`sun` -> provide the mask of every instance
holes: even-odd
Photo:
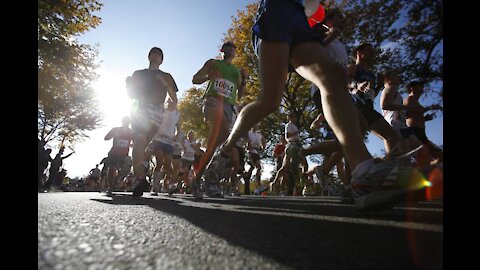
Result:
[[[120,126],[121,124],[122,117],[129,115],[132,101],[128,96],[125,85],[125,80],[126,76],[118,72],[111,72],[101,68],[98,72],[100,78],[95,82],[92,85],[99,103],[100,110],[104,116],[102,123],[108,127]]]

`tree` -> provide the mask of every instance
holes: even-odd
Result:
[[[416,79],[424,80],[429,82],[424,93],[433,97],[439,103],[443,102],[440,98],[440,93],[443,88],[443,2],[439,0],[378,0],[372,1],[358,0],[356,1],[342,1],[342,3],[335,3],[335,1],[329,1],[332,6],[340,7],[345,12],[347,19],[347,28],[343,33],[342,39],[350,50],[361,42],[369,42],[377,49],[378,57],[375,67],[376,71],[385,71],[389,69],[394,69],[401,73],[405,82]]]
[[[186,134],[189,130],[193,130],[195,133],[197,138],[201,139],[206,140],[208,133],[207,125],[204,122],[204,116],[202,110],[204,89],[193,87],[186,91],[185,97],[178,103],[178,111],[180,112],[181,116],[180,122],[181,130]]]
[[[98,77],[94,70],[98,66],[93,62],[98,53],[95,47],[78,43],[75,37],[99,25],[102,20],[91,13],[100,10],[102,4],[95,0],[38,0],[38,7],[38,137],[46,143],[56,141],[71,148],[76,142],[88,137],[85,132],[97,128],[102,117],[90,83]]]

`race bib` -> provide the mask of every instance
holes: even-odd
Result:
[[[233,90],[234,90],[234,84],[230,81],[223,79],[216,79],[214,83],[214,84],[213,88],[216,93],[227,98],[230,98],[231,95]]]
[[[128,140],[118,139],[117,138],[115,146],[118,147],[126,148],[129,147],[129,142]]]

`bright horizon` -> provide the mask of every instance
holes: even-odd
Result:
[[[101,24],[78,38],[80,43],[93,45],[99,44],[97,62],[101,63],[98,71],[99,79],[92,84],[104,115],[101,127],[88,133],[90,137],[75,146],[75,154],[64,160],[64,167],[68,172],[67,176],[71,178],[86,176],[90,170],[106,156],[112,145],[112,140],[105,141],[104,137],[112,127],[121,126],[121,120],[124,115],[129,115],[131,101],[128,97],[125,86],[125,78],[136,70],[148,67],[148,51],[155,46],[160,47],[164,53],[164,61],[160,69],[172,75],[179,90],[177,97],[182,98],[186,90],[194,86],[191,81],[193,76],[208,59],[218,56],[223,37],[231,24],[231,16],[235,16],[238,10],[242,10],[249,4],[257,2],[257,0],[239,0],[226,3],[221,0],[203,0],[202,5],[198,5],[198,1],[191,0],[177,1],[161,1],[139,0],[134,1],[120,0],[105,0],[101,11],[95,14],[103,19]],[[426,135],[437,145],[443,145],[443,115],[426,123]],[[370,134],[367,146],[373,155],[380,155],[384,143],[378,138]],[[262,180],[269,177],[274,166],[268,165],[263,168]],[[428,99],[421,99],[422,104],[429,105],[433,102]],[[54,157],[58,150],[54,147],[51,156]],[[378,96],[374,107],[379,110]],[[71,153],[66,149],[65,154]]]

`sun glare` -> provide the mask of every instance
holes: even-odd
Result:
[[[125,86],[125,78],[122,74],[109,72],[104,70],[99,71],[100,76],[98,80],[92,84],[99,102],[100,108],[104,115],[104,118],[102,124],[108,127],[118,126],[121,125],[121,120],[123,116],[129,115],[130,111],[131,101],[127,94]]]

